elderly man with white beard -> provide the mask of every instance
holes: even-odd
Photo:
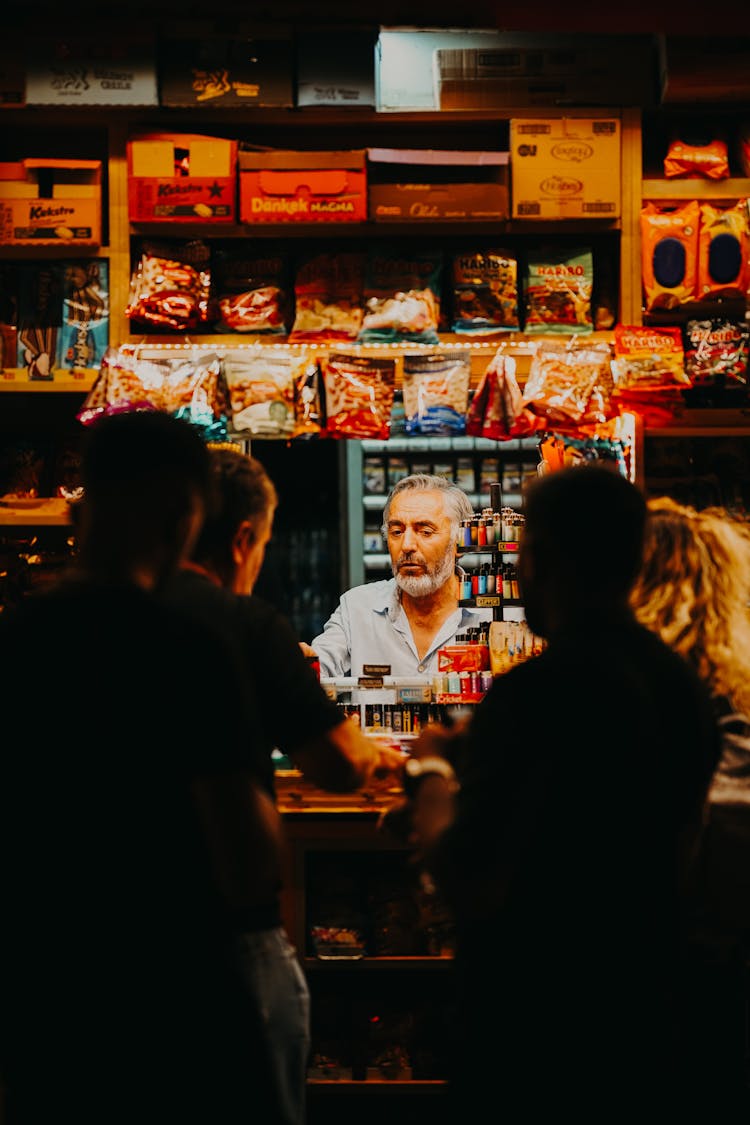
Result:
[[[357,586],[345,592],[323,630],[304,651],[318,655],[322,678],[363,677],[365,665],[390,669],[386,674],[396,677],[430,676],[437,671],[437,651],[461,634],[492,619],[492,611],[459,607],[459,580],[456,570],[456,549],[461,521],[474,515],[471,503],[463,490],[443,477],[415,473],[398,481],[385,503],[382,531],[391,559],[393,578]]]

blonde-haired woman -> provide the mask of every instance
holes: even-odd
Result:
[[[638,619],[692,663],[712,692],[722,733],[722,754],[708,794],[703,834],[687,894],[687,1002],[684,1024],[688,1075],[694,1096],[693,1108],[718,1111],[717,1099],[726,1098],[725,1113],[750,1112],[748,1053],[750,933],[750,525],[718,507],[699,510],[662,496],[649,501],[642,570],[630,597]]]

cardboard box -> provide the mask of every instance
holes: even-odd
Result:
[[[445,672],[478,671],[490,669],[490,652],[488,644],[465,643],[444,646],[437,651],[437,670],[441,673]]]
[[[292,107],[294,103],[293,75],[294,57],[292,37],[285,35],[255,37],[245,34],[187,33],[166,37],[162,42],[159,54],[159,69],[162,104],[167,106],[208,107]]]
[[[513,218],[530,219],[617,219],[621,214],[620,151],[620,122],[618,118],[565,117],[554,119],[511,119],[511,189]]]
[[[503,47],[437,48],[433,57],[436,105],[442,110],[474,110],[530,106],[656,106],[660,96],[660,54],[656,37],[649,35],[605,35],[511,33],[502,35]]]
[[[129,216],[131,222],[184,222],[230,223],[236,220],[236,175],[237,143],[232,140],[192,134],[148,134],[129,140],[127,145]]]
[[[367,216],[366,150],[305,152],[274,150],[267,152],[239,152],[240,220],[245,223],[314,222],[362,222]]]
[[[29,56],[26,84],[26,100],[28,105],[51,105],[60,106],[103,105],[157,106],[158,102],[154,38],[146,32],[129,32],[126,23],[114,33],[111,29],[94,30],[87,22],[83,27],[52,37],[35,38]]]
[[[502,47],[503,38],[497,30],[487,29],[466,30],[454,29],[381,27],[376,48],[376,104],[379,112],[398,111],[438,110],[439,106],[435,99],[433,72],[433,54],[439,48],[472,48],[489,49]]]
[[[20,162],[0,164],[0,243],[26,245],[100,245],[101,239],[101,160],[70,160],[29,158]],[[93,188],[93,194],[80,195],[83,186]]]
[[[321,106],[334,106],[375,107],[375,46],[377,38],[377,30],[335,30],[307,31],[297,39],[297,88],[296,103],[298,107]]]
[[[445,150],[368,149],[369,217],[377,222],[402,221],[498,221],[508,219],[509,210],[508,170],[509,156],[507,152],[485,152]]]

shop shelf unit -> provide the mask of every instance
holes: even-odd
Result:
[[[311,1067],[308,1088],[309,1105],[336,1105],[355,1109],[362,1095],[383,1098],[383,1112],[391,1117],[401,1104],[416,1110],[415,1097],[444,1095],[445,1076],[433,1036],[451,1015],[452,959],[448,953],[433,955],[414,951],[413,935],[404,930],[403,911],[412,905],[415,877],[408,847],[382,829],[382,816],[401,796],[396,789],[378,788],[343,797],[320,793],[293,771],[277,775],[278,795],[289,842],[283,896],[285,926],[298,951],[311,992],[313,1013]],[[360,925],[367,943],[365,951],[350,957],[327,959],[317,955],[310,931],[322,919]],[[394,1045],[404,1049],[394,1064],[383,1061],[394,1055]],[[390,934],[378,911],[385,911],[394,928]],[[337,903],[335,915],[326,914],[327,904],[334,897]],[[396,896],[389,908],[387,895]],[[329,1070],[321,1069],[325,1057]]]

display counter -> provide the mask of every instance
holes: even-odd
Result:
[[[331,1120],[361,1111],[371,1094],[391,1121],[419,1110],[414,1095],[443,1095],[447,1070],[446,1048],[450,1040],[453,924],[439,897],[423,888],[410,850],[381,829],[382,814],[402,798],[402,790],[391,781],[376,781],[361,790],[344,795],[324,792],[305,780],[297,770],[277,772],[277,801],[283,816],[288,841],[282,907],[286,928],[299,954],[311,992],[311,1049],[307,1099]]]

